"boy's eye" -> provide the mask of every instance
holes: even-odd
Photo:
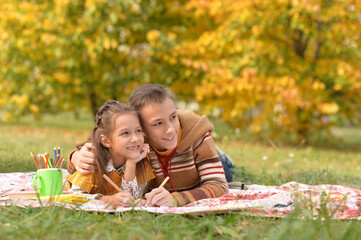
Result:
[[[135,131],[138,133],[142,133],[142,131],[143,130],[139,129]]]
[[[174,115],[172,116],[171,117],[172,120],[176,118],[176,115]]]
[[[158,126],[161,125],[161,122],[158,122],[154,124],[154,126]]]
[[[127,135],[129,133],[127,132],[122,132],[121,135]]]

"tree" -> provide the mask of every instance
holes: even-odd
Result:
[[[154,1],[94,0],[83,0],[23,1],[11,0],[1,4],[0,9],[2,13],[0,29],[2,33],[1,52],[0,59],[2,63],[0,89],[1,96],[0,105],[6,112],[5,119],[10,120],[30,112],[37,116],[42,112],[52,112],[64,110],[73,110],[85,105],[89,106],[93,113],[97,112],[97,107],[109,99],[117,99],[126,102],[130,91],[141,83],[153,81],[157,76],[152,75],[149,46],[147,39],[147,32],[155,28],[167,28],[173,24],[164,20],[171,18],[165,13],[178,1],[158,1],[159,5]]]
[[[339,119],[357,122],[360,118],[361,84],[361,76],[360,25],[361,21],[360,2],[356,0],[334,1],[304,1],[288,0],[257,1],[251,0],[197,1],[189,1],[186,7],[196,18],[187,28],[188,39],[181,37],[172,49],[168,51],[168,59],[177,56],[187,76],[198,80],[191,82],[195,90],[194,96],[208,114],[214,109],[221,109],[221,117],[235,126],[250,126],[250,130],[258,133],[267,130],[271,131],[271,137],[277,137],[279,133],[296,133],[299,141],[308,138],[311,132],[327,129]]]
[[[5,119],[10,119],[31,112],[37,116],[42,112],[53,112],[61,110],[73,110],[86,105],[95,113],[97,107],[110,98],[125,101],[134,88],[143,83],[156,83],[171,87],[178,97],[187,101],[197,100],[205,114],[219,109],[222,118],[236,127],[249,127],[251,131],[258,133],[270,132],[272,137],[277,137],[279,133],[296,134],[299,141],[308,137],[311,132],[326,130],[339,119],[356,123],[360,120],[361,93],[360,0],[319,0],[315,1],[297,0],[213,0],[203,1],[149,0],[55,0],[51,1],[31,0],[26,1],[8,0],[0,5],[1,16],[0,29],[0,109],[6,112]]]

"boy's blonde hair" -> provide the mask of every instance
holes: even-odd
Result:
[[[173,102],[174,101],[174,97],[170,90],[167,89],[162,86],[154,84],[144,84],[134,90],[133,91],[130,96],[128,101],[128,105],[133,108],[137,111],[139,112],[143,107],[151,103],[157,102],[158,103],[163,102],[166,98],[170,98]]]

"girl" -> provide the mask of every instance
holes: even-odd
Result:
[[[149,149],[149,145],[144,143],[144,139],[138,115],[133,109],[124,104],[117,101],[108,101],[101,107],[96,115],[95,122],[91,137],[92,148],[95,158],[95,163],[97,170],[92,174],[83,175],[78,172],[73,173],[67,179],[71,188],[74,192],[82,193],[97,194],[95,197],[109,204],[115,208],[118,206],[129,206],[128,198],[133,204],[136,198],[140,198],[143,194],[148,181],[155,177],[149,162],[149,159],[145,158]],[[103,178],[103,174],[105,174],[125,192],[119,192]]]

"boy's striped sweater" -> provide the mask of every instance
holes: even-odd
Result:
[[[211,136],[213,130],[213,126],[209,121],[206,116],[200,116],[189,110],[177,110],[178,116],[182,130],[181,134],[181,138],[174,154],[170,160],[171,162],[169,171],[170,179],[164,187],[173,195],[177,201],[177,206],[183,206],[189,203],[202,199],[219,197],[228,192],[228,186],[225,177],[224,170],[216,150],[214,142]],[[155,150],[151,146],[149,157],[156,176],[149,184],[149,190],[158,187],[165,178]],[[170,151],[164,153],[165,157]],[[159,156],[159,154],[163,155],[157,151]]]

